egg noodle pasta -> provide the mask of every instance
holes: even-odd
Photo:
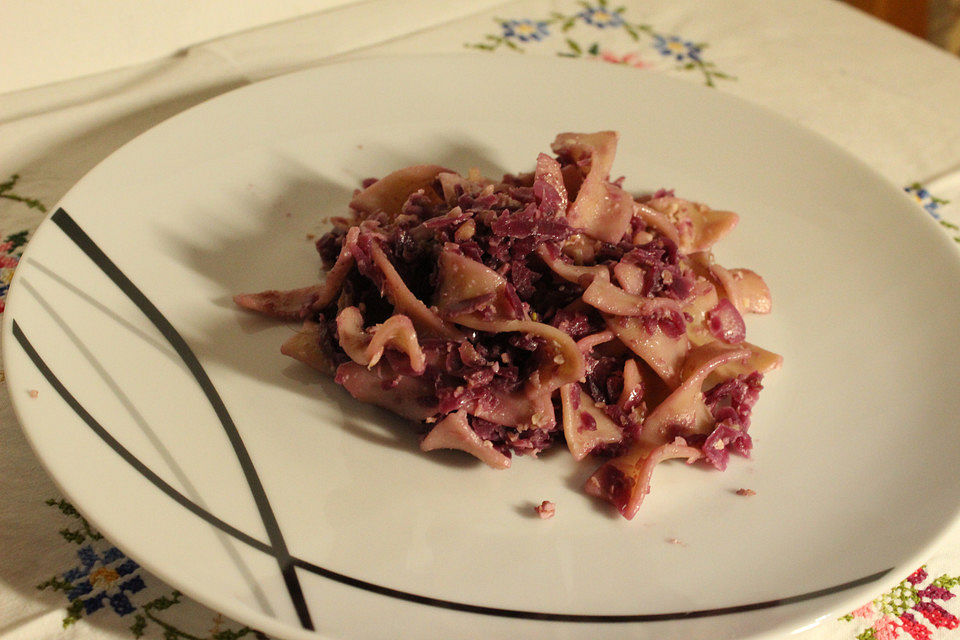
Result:
[[[737,225],[738,215],[682,199],[667,190],[636,197],[610,176],[618,139],[616,132],[562,133],[536,161],[535,171],[491,180],[472,170],[465,176],[437,165],[410,166],[364,184],[351,199],[349,217],[333,218],[333,229],[316,242],[326,273],[322,282],[297,289],[236,295],[238,306],[303,325],[280,351],[330,375],[356,399],[378,405],[421,425],[421,449],[457,448],[500,470],[510,467],[513,455],[534,455],[563,443],[577,461],[592,459],[598,467],[586,482],[585,491],[612,504],[625,518],[633,519],[649,489],[654,466],[673,457],[725,469],[731,452],[746,456],[751,451],[750,417],[765,374],[781,366],[782,357],[747,342],[743,314],[771,312],[771,295],[761,276],[747,269],[726,269],[715,262],[710,248]]]

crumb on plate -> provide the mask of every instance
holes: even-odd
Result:
[[[556,506],[553,502],[544,500],[540,505],[535,507],[535,511],[541,519],[548,519],[553,517],[556,512]]]

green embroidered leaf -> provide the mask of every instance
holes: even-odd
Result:
[[[52,498],[44,502],[49,506],[55,506],[65,515],[74,517],[79,515],[75,508],[69,503],[62,499],[58,501]]]
[[[51,589],[55,591],[71,591],[74,589],[74,585],[54,575],[53,577],[37,585],[36,590],[42,590]]]
[[[78,545],[83,543],[86,539],[86,535],[81,532],[76,530],[72,530],[68,528],[64,528],[59,531],[59,534],[68,542],[74,543]]]
[[[657,31],[650,24],[629,22],[625,17],[628,8],[623,4],[611,11],[608,0],[590,2],[579,0],[578,4],[584,10],[571,15],[552,10],[540,23],[551,25],[559,23],[559,30],[542,35],[548,37],[556,33],[567,33],[580,21],[587,21],[597,10],[616,15],[620,20],[616,23],[635,41],[640,41],[642,34],[667,42],[680,42],[688,49],[685,53],[681,52],[676,69],[684,71],[693,71],[698,70],[703,74],[704,82],[708,87],[714,87],[716,79],[733,80],[737,77],[717,70],[714,63],[704,61],[700,53],[709,46],[706,42],[690,43],[679,39],[679,36],[665,35]],[[465,46],[473,49],[491,51],[505,46],[519,53],[525,50],[511,37],[495,36],[487,34],[487,43],[472,43]],[[573,58],[588,55],[599,57],[601,51],[599,43],[594,43],[585,51],[574,39],[567,38],[566,43],[568,50],[555,53],[561,57]],[[502,28],[507,29],[512,21],[494,17],[494,21]],[[661,44],[656,47],[659,52],[666,54]],[[535,39],[540,41],[542,36]]]
[[[147,625],[147,621],[145,617],[140,614],[136,614],[134,624],[130,626],[130,631],[134,634],[134,638],[141,638],[144,634]]]
[[[886,593],[875,599],[874,603],[882,613],[895,617],[899,617],[903,613],[913,607],[920,600],[915,586],[905,579]]]
[[[146,611],[158,610],[157,611],[165,610],[180,602],[182,597],[182,593],[175,590],[170,595],[170,597],[164,596],[160,596],[145,604],[141,607]]]
[[[1,195],[11,190],[16,184],[19,179],[19,174],[13,174],[8,180],[0,184],[0,195]]]
[[[55,507],[64,515],[79,520],[82,530],[82,534],[79,530],[62,529],[59,533],[65,540],[79,544],[83,542],[87,537],[93,540],[100,540],[104,537],[91,527],[86,519],[82,517],[72,504],[63,499],[56,500],[51,498],[44,502],[49,506]]]
[[[960,576],[949,576],[944,574],[931,582],[932,585],[951,591],[959,585],[960,585]]]
[[[19,232],[8,235],[3,242],[8,242],[12,243],[12,249],[18,248],[26,244],[29,233],[27,230],[24,230]]]
[[[35,209],[45,213],[48,209],[37,199],[29,198],[12,193],[12,190],[16,185],[20,178],[19,174],[13,174],[8,180],[0,184],[0,198],[11,200],[25,204],[28,208]]]
[[[66,628],[80,620],[83,616],[84,608],[84,600],[78,599],[71,602],[70,606],[67,609],[67,615],[62,622],[64,628]]]
[[[256,635],[258,632],[248,627],[244,627],[236,631],[227,629],[216,633],[211,636],[212,640],[238,640],[252,633]]]

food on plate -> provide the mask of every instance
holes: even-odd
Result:
[[[558,134],[548,153],[537,156],[534,171],[491,180],[472,170],[465,175],[437,165],[414,165],[364,183],[351,200],[349,218],[333,218],[333,229],[315,242],[327,276],[322,281],[299,289],[237,295],[240,307],[303,324],[280,348],[283,353],[329,374],[357,400],[375,404],[422,425],[421,449],[459,448],[496,469],[509,468],[513,455],[533,455],[564,443],[575,460],[595,459],[602,462],[586,483],[586,491],[613,504],[628,519],[635,517],[657,464],[672,457],[725,469],[730,452],[747,456],[752,445],[748,427],[764,374],[781,366],[781,357],[747,341],[743,314],[770,312],[771,295],[761,276],[745,268],[726,269],[715,262],[710,247],[733,229],[739,217],[663,191],[636,197],[610,176],[618,139],[615,131]]]
[[[551,501],[545,501],[533,508],[540,519],[550,519],[554,517],[556,513],[556,505]]]

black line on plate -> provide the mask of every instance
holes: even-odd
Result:
[[[568,614],[508,609],[468,604],[409,593],[371,583],[337,573],[299,559],[294,559],[298,566],[306,570],[343,584],[401,600],[441,608],[470,613],[510,618],[562,622],[589,623],[633,623],[681,620],[725,615],[755,611],[797,603],[833,594],[879,580],[890,572],[891,568],[854,580],[830,587],[793,596],[742,605],[690,611],[652,614]]]
[[[21,277],[19,286],[25,288],[64,334],[76,347],[109,389],[124,407],[157,450],[183,488],[183,494],[195,503],[198,508],[207,509],[178,462],[170,453],[153,428],[126,394],[120,383],[114,379],[73,330],[70,322],[59,314],[57,310],[33,285],[31,280]],[[136,335],[159,349],[162,354],[174,360],[179,365],[183,364],[170,345],[160,338],[155,338],[126,320],[114,310],[110,309],[52,270],[50,270],[31,258],[28,263],[64,287],[68,288],[99,311],[105,313],[120,326],[131,330]],[[225,550],[249,584],[251,592],[263,611],[271,615],[275,613],[260,584],[251,573],[237,550],[224,539],[230,536],[224,536],[220,538]],[[269,550],[272,557],[272,551],[266,543],[260,545]],[[69,310],[74,311],[74,305],[66,305]]]
[[[148,480],[178,503],[216,528],[261,551],[273,555],[273,551],[271,547],[211,514],[172,487],[135,456],[118,441],[91,415],[67,389],[38,353],[15,319],[12,324],[12,334],[41,374],[74,412],[109,446],[124,460]]]
[[[159,310],[133,283],[82,229],[63,208],[59,208],[50,218],[114,283],[154,325],[171,345],[184,362],[210,403],[222,425],[237,457],[255,501],[283,577],[301,624],[305,629],[314,630],[310,615],[293,562],[277,520],[252,461],[239,433],[220,396],[196,356],[176,329]]]
[[[699,618],[754,611],[792,604],[840,592],[879,580],[891,572],[891,568],[842,584],[793,596],[742,605],[709,609],[657,614],[567,614],[508,609],[469,604],[419,595],[365,581],[332,571],[293,556],[291,569],[299,568],[345,585],[392,598],[423,605],[470,613],[500,617],[560,622],[609,623],[652,622]],[[43,376],[75,413],[110,447],[148,480],[177,502],[213,526],[264,553],[274,555],[274,549],[217,518],[184,496],[158,476],[124,447],[101,425],[90,415],[55,375],[27,338],[15,319],[12,324],[12,332],[14,337]]]
[[[788,597],[735,606],[657,614],[569,614],[518,610],[469,604],[419,595],[365,581],[332,571],[290,555],[284,544],[282,556],[276,547],[263,543],[214,516],[169,485],[117,441],[79,402],[63,385],[29,341],[16,320],[11,325],[14,337],[43,376],[73,411],[109,446],[139,473],[178,503],[213,526],[260,551],[277,558],[287,587],[303,626],[312,630],[313,626],[296,572],[298,568],[345,585],[399,600],[462,612],[510,618],[563,622],[608,623],[651,622],[690,619],[748,612],[793,604],[837,593],[879,580],[891,572],[892,568],[834,586]],[[242,464],[245,458],[252,475],[251,488],[256,499],[259,490],[270,517],[264,517],[264,523],[272,522],[281,543],[282,536],[242,442],[220,398],[195,356],[172,325],[61,208],[51,218],[140,309],[163,334],[188,366],[216,411],[236,448]]]

